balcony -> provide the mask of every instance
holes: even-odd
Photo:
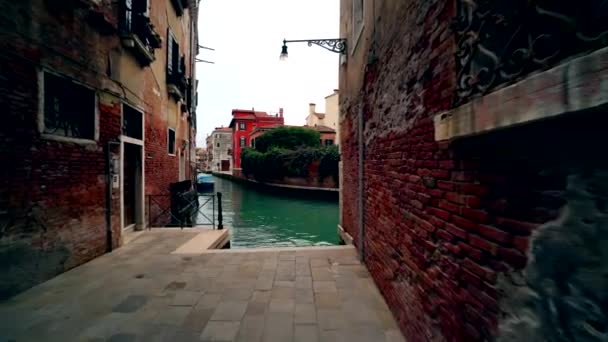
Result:
[[[184,72],[178,72],[167,75],[167,87],[169,94],[174,97],[178,101],[184,99],[188,88],[187,80]]]
[[[189,7],[189,0],[171,0],[172,4],[175,9],[177,16],[179,16],[183,15],[185,9]]]
[[[135,13],[127,9],[121,21],[120,35],[123,46],[131,51],[142,66],[149,66],[155,59],[154,50],[160,48],[162,43],[162,39],[156,31],[149,18],[143,13]]]

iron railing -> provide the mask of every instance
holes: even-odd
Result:
[[[571,56],[608,46],[608,0],[572,1],[548,0],[458,0],[457,16],[453,25],[458,41],[456,56],[458,71],[455,104],[459,105],[468,102],[471,98],[485,94],[516,81],[535,71],[549,68]]]
[[[178,227],[182,228],[210,225],[215,229],[223,229],[223,220],[221,200],[222,195],[219,191],[217,194],[200,194],[195,191],[189,191],[184,193],[155,195],[147,195],[147,224],[148,228],[161,227]],[[216,203],[216,195],[217,197],[217,206]]]

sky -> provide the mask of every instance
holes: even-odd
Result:
[[[252,109],[275,113],[284,108],[285,125],[304,125],[310,102],[317,103],[317,112],[324,112],[324,98],[338,88],[339,55],[317,46],[308,47],[306,43],[288,43],[289,57],[286,62],[279,59],[283,39],[314,39],[339,37],[339,0],[201,0],[199,12],[199,43],[216,51],[201,50],[198,58],[215,62],[215,64],[197,63],[198,95],[197,122],[197,146],[205,146],[205,138],[216,127],[229,126],[232,109]]]

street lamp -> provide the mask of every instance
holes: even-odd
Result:
[[[308,46],[317,45],[329,51],[341,54],[345,54],[346,50],[346,45],[347,41],[343,38],[336,39],[317,39],[295,40],[283,40],[283,44],[280,56],[280,60],[285,61],[288,57],[287,43],[297,43],[304,42],[308,44]]]

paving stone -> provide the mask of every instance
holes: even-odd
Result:
[[[247,301],[251,298],[253,291],[253,289],[241,288],[228,288],[230,289],[226,289],[222,295],[222,301]]]
[[[246,316],[241,323],[239,331],[237,337],[237,342],[258,342],[262,340],[264,329],[264,316]]]
[[[129,313],[134,312],[145,306],[149,298],[148,296],[134,295],[130,295],[112,309],[113,312]]]
[[[200,333],[203,329],[212,316],[215,310],[214,308],[201,308],[195,307],[188,315],[185,320],[182,326],[185,330],[194,331]]]
[[[200,340],[207,342],[222,342],[233,341],[236,337],[240,326],[240,322],[218,321],[209,321],[200,336]]]
[[[246,311],[248,302],[244,301],[228,301],[226,302],[220,302],[212,316],[210,321],[240,321],[244,315]]]
[[[265,303],[269,302],[271,297],[272,293],[270,290],[266,291],[261,291],[255,290],[257,291],[254,291],[252,296],[251,301],[256,302],[265,302]]]
[[[327,258],[312,258],[311,257],[310,262],[311,267],[322,267],[329,266],[329,259]]]
[[[336,293],[337,291],[336,285],[335,281],[315,281],[317,280],[313,281],[313,289],[315,293]]]
[[[165,287],[165,291],[173,291],[183,289],[186,287],[187,283],[186,282],[182,282],[174,281],[170,283]]]
[[[317,319],[319,326],[321,330],[340,330],[345,328],[346,324],[341,310],[331,309],[317,309]]]
[[[312,288],[312,277],[308,276],[296,276],[295,287],[298,288],[308,289]]]
[[[295,308],[295,301],[292,299],[271,299],[270,303],[269,304],[268,311],[271,313],[279,312],[282,313],[288,313],[293,315]]]
[[[275,281],[274,283],[274,287],[285,287],[292,288],[295,286],[295,282],[293,281]]]
[[[296,324],[294,332],[294,342],[318,342],[319,338],[318,327],[315,325],[302,325]]]
[[[187,317],[192,310],[192,307],[186,306],[168,306],[161,310],[155,318],[154,322],[158,324],[165,324],[170,325],[179,326],[183,325]]]
[[[314,295],[312,289],[296,289],[295,292],[295,299],[296,303],[301,304],[310,303],[310,304],[314,303]]]
[[[321,268],[313,268],[311,269],[312,277],[314,281],[330,281],[334,280],[334,275],[327,267],[323,267]]]
[[[274,273],[272,277],[263,276],[265,277],[258,277],[255,284],[255,290],[270,290],[273,288],[274,280]]]
[[[320,330],[319,334],[320,338],[320,342],[351,342],[346,340],[345,332],[340,330]]]
[[[198,302],[196,306],[198,308],[214,308],[220,303],[221,299],[221,295],[216,293],[212,293],[210,294],[206,294],[201,297]]]
[[[342,304],[341,299],[335,295],[337,294],[331,293],[317,293],[314,295],[314,299],[316,307],[320,309],[340,309]]]
[[[271,299],[293,299],[295,295],[295,288],[286,288],[274,287],[271,292]]]
[[[316,309],[314,304],[296,304],[295,309],[295,317],[294,319],[296,324],[313,324],[317,322],[316,315]]]
[[[246,314],[248,316],[258,315],[262,315],[263,316],[266,312],[268,307],[268,303],[266,302],[259,302],[251,301],[253,302],[249,302],[247,307]]]
[[[196,291],[177,291],[174,296],[171,305],[174,306],[192,306],[196,305],[198,301],[202,294],[201,292]]]
[[[362,323],[367,324],[374,325],[378,327],[382,327],[382,323],[375,310],[372,306],[366,304],[354,298],[342,303],[342,310],[345,317],[350,321],[357,323]]]
[[[136,341],[137,337],[137,335],[128,333],[118,333],[113,335],[108,338],[107,342],[132,342]]]
[[[399,330],[395,329],[391,330],[385,331],[385,342],[406,342],[406,341],[402,334]]]
[[[293,318],[287,315],[280,313],[272,313],[267,316],[265,323],[263,335],[263,342],[289,342],[293,340]]]

